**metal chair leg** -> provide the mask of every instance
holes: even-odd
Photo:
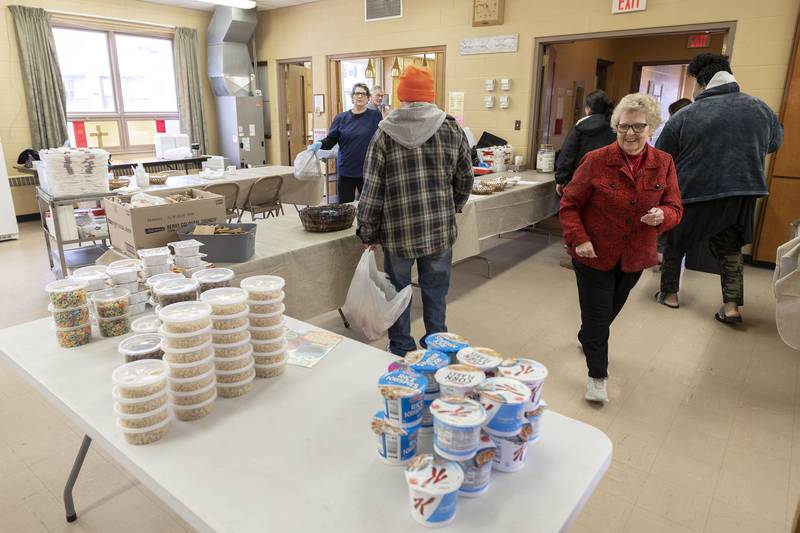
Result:
[[[82,442],[65,486],[63,494],[64,502],[66,513],[66,519],[68,523],[74,522],[77,518],[73,498],[72,491],[76,482],[92,440],[88,435],[84,435]]]
[[[349,329],[350,328],[350,324],[346,317],[345,316],[341,308],[337,308],[338,312],[339,313],[345,327],[345,328]]]

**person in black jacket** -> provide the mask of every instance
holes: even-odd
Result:
[[[586,116],[578,121],[566,136],[557,160],[555,177],[557,194],[561,196],[564,188],[571,180],[582,159],[588,152],[608,145],[616,141],[616,133],[611,129],[610,120],[614,105],[603,90],[595,90],[586,96],[585,107]]]

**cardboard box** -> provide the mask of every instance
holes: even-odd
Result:
[[[225,222],[225,200],[223,196],[196,189],[170,190],[147,192],[151,195],[164,197],[174,194],[184,194],[194,199],[188,201],[163,205],[132,208],[129,203],[131,196],[117,196],[107,197],[103,201],[108,223],[110,239],[114,248],[135,258],[137,249],[159,247],[178,240],[177,230],[182,226],[192,224],[212,224]]]

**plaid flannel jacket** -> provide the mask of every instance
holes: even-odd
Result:
[[[364,166],[364,188],[358,204],[358,234],[365,244],[381,244],[384,249],[398,256],[409,258],[423,257],[452,247],[457,237],[455,215],[462,210],[467,201],[473,185],[473,178],[470,148],[464,132],[450,115],[434,135],[423,144],[413,149],[402,146],[379,128],[369,145]]]

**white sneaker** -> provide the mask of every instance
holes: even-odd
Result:
[[[588,377],[585,397],[587,401],[602,402],[608,402],[608,396],[606,387],[607,383],[607,378],[600,379]]]
[[[576,335],[576,344],[579,350],[583,353],[583,347],[578,335]]]

